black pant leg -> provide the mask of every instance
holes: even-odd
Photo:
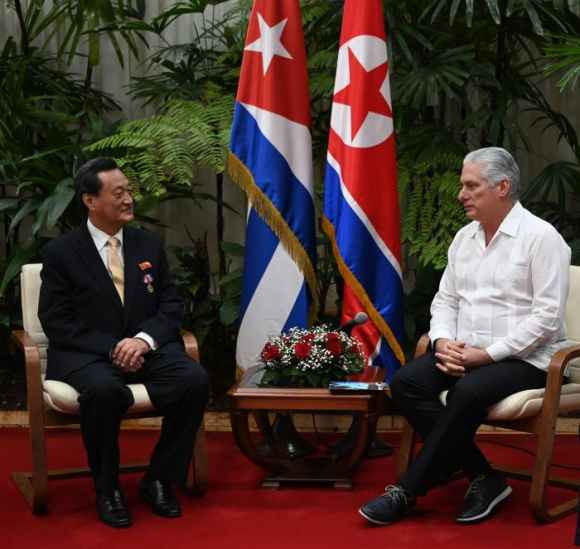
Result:
[[[420,495],[425,494],[445,470],[449,463],[459,463],[470,478],[490,472],[492,468],[473,441],[476,431],[487,415],[487,408],[510,395],[523,390],[545,387],[547,373],[521,360],[510,360],[496,363],[472,370],[464,378],[458,378],[449,391],[447,405],[437,419],[426,437],[420,452],[410,468],[401,478],[401,484]]]
[[[186,484],[189,467],[198,428],[203,418],[209,390],[209,381],[205,370],[180,349],[171,348],[167,350],[163,348],[147,356],[143,368],[135,374],[130,374],[126,377],[130,383],[143,383],[155,408],[163,415],[162,433],[151,457],[149,473],[164,480],[182,485]]]
[[[123,372],[109,361],[98,361],[70,373],[63,381],[76,389],[80,394],[78,399],[80,423],[84,446],[87,452],[89,466],[91,470],[96,489],[100,492],[110,495],[120,488],[118,475],[120,455],[118,439],[121,421],[127,410],[134,402],[133,394],[126,385]]]
[[[398,412],[403,415],[417,433],[425,439],[445,409],[439,398],[440,393],[450,388],[458,379],[444,373],[435,366],[437,360],[433,352],[429,352],[412,360],[396,372],[390,383],[392,397]]]
[[[445,409],[440,400],[440,393],[449,389],[457,382],[459,378],[447,375],[435,366],[437,360],[433,352],[429,352],[414,359],[397,371],[390,384],[391,391],[397,412],[404,416],[424,442]],[[450,474],[462,469],[459,457],[455,455],[456,459],[451,459],[443,469],[442,474]]]

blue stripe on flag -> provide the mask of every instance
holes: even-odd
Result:
[[[279,244],[279,240],[267,223],[262,220],[256,212],[252,209],[249,214],[246,232],[246,242],[252,245],[246,245],[244,257],[244,264],[242,284],[242,293],[240,307],[240,314],[239,319],[241,323],[251,299]]]
[[[255,119],[239,102],[236,106],[235,117],[236,123],[232,129],[231,144],[231,150],[244,164],[251,173],[257,186],[269,198],[303,246],[310,257],[312,264],[316,265],[316,244],[314,223],[315,217],[313,198],[303,185],[293,174],[286,160],[262,133]]]
[[[308,328],[308,316],[309,310],[312,300],[309,292],[307,288],[306,282],[304,282],[298,295],[295,303],[281,331],[285,333],[292,327],[297,326],[303,328]]]
[[[401,321],[403,308],[402,297],[402,282],[398,274],[376,244],[370,233],[360,219],[345,200],[341,192],[339,175],[328,162],[326,168],[325,205],[325,214],[336,230],[335,237],[338,248],[345,264],[365,289],[369,298],[379,313],[386,321],[397,340],[402,341],[404,333],[403,326]]]
[[[373,360],[373,364],[381,367],[386,370],[386,380],[389,381],[401,365],[399,360],[396,356],[389,344],[384,338],[381,338],[381,348],[377,357]]]

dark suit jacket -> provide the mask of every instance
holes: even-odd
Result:
[[[97,361],[109,359],[109,353],[122,338],[134,336],[142,330],[153,337],[160,346],[180,347],[179,330],[181,326],[183,307],[170,273],[165,252],[160,238],[152,233],[128,227],[123,228],[123,245],[125,276],[125,307],[122,303],[110,276],[99,254],[85,223],[68,233],[48,243],[42,251],[43,267],[41,273],[42,281],[39,304],[39,319],[49,340],[47,379],[61,380],[72,371]],[[148,291],[148,282],[143,280],[145,275],[152,277],[153,292]]]

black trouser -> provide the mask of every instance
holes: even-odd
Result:
[[[435,366],[438,361],[433,353],[429,352],[413,360],[399,370],[391,380],[390,387],[397,410],[403,415],[423,440],[422,448],[408,470],[398,481],[403,487],[419,495],[425,495],[441,476],[462,469],[470,480],[493,472],[490,464],[474,442],[476,431],[487,415],[487,408],[510,395],[520,391],[545,387],[547,373],[524,361],[512,359],[490,364],[470,371],[463,377],[455,377],[444,373]],[[447,407],[440,402],[439,394],[448,389]]]
[[[208,394],[209,384],[206,372],[181,349],[171,345],[146,354],[143,368],[134,373],[125,373],[108,361],[99,361],[68,374],[64,380],[79,392],[80,422],[84,444],[97,491],[110,495],[120,487],[118,473],[120,456],[118,439],[121,421],[126,411],[134,403],[133,394],[126,384],[143,383],[153,405],[163,416],[161,435],[151,457],[149,473],[160,479],[182,485],[186,483],[189,465],[198,428],[202,420]]]

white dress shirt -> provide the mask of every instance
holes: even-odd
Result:
[[[108,239],[112,236],[116,237],[119,241],[118,254],[121,264],[124,268],[123,229],[119,230],[115,235],[110,235],[97,228],[88,218],[87,223],[87,228],[94,242],[100,256],[111,277],[112,277],[108,264],[108,258],[109,248]],[[152,350],[156,350],[158,347],[157,343],[150,335],[145,332],[140,332],[133,337],[139,338],[147,342]]]
[[[481,224],[475,220],[458,232],[449,249],[448,264],[431,307],[432,320],[429,334],[432,341],[442,338],[463,341],[467,346],[486,350],[495,362],[510,358],[520,358],[543,370],[547,370],[553,353],[568,345],[564,318],[569,286],[570,249],[553,226],[532,214],[517,201],[486,248],[485,233]]]

